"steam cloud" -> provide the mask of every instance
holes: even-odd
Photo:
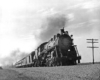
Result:
[[[22,52],[18,49],[14,51],[12,51],[11,55],[8,56],[0,60],[2,65],[5,67],[11,66],[13,64],[17,61],[18,61],[27,55],[27,53],[23,52]]]
[[[43,23],[42,27],[42,31],[39,36],[39,38],[43,41],[45,41],[49,39],[54,35],[58,33],[57,32],[62,28],[67,26],[66,25],[67,20],[66,15],[62,14],[54,14],[54,15],[47,17]]]

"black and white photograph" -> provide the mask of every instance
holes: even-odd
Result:
[[[100,80],[100,0],[0,0],[0,80]]]

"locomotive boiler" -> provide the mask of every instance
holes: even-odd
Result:
[[[64,29],[61,29],[61,33],[57,33],[59,34],[53,36],[49,41],[43,43],[29,55],[27,56],[29,60],[27,62],[27,58],[24,58],[24,60],[21,60],[21,64],[20,65],[24,62],[26,61],[26,63],[23,63],[25,64],[21,66],[25,67],[25,65],[28,66],[56,66],[71,65],[77,65],[75,64],[80,63],[81,57],[78,52],[77,47],[78,46],[74,45],[73,40],[73,35],[69,35],[68,31],[64,31]]]
[[[81,56],[79,56],[76,45],[74,45],[72,35],[70,35],[69,36],[68,31],[64,31],[64,29],[61,29],[61,33],[60,34],[54,35],[54,37],[49,40],[49,41],[42,44],[37,48],[35,52],[37,61],[35,65],[36,66],[53,66],[68,65],[74,65],[78,63],[76,62],[80,63]]]

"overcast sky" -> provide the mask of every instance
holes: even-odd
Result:
[[[86,48],[92,44],[89,44],[85,43],[87,42],[86,39],[90,38],[94,38],[99,39],[100,37],[100,1],[98,0],[0,0],[0,65],[5,65],[14,62],[19,59],[20,56],[23,56],[23,53],[27,53],[28,54],[35,49],[41,43],[48,40],[55,34],[60,31],[59,30],[62,26],[66,27],[64,28],[69,31],[69,34],[73,34],[74,38],[74,41],[78,48],[78,50],[80,54],[82,57],[82,62],[91,62],[92,60],[92,55],[91,51],[93,50]],[[100,61],[100,51],[99,49],[95,49],[95,61]],[[100,47],[100,43],[96,44],[95,45]],[[59,22],[63,23],[64,21],[64,25],[61,24]],[[53,23],[53,26],[51,25],[50,24]],[[54,23],[52,21],[53,19]],[[56,27],[57,25],[58,27],[58,28]],[[60,24],[56,24],[57,23],[58,23]]]

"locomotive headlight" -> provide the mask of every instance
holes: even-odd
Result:
[[[70,51],[70,49],[67,50]]]

